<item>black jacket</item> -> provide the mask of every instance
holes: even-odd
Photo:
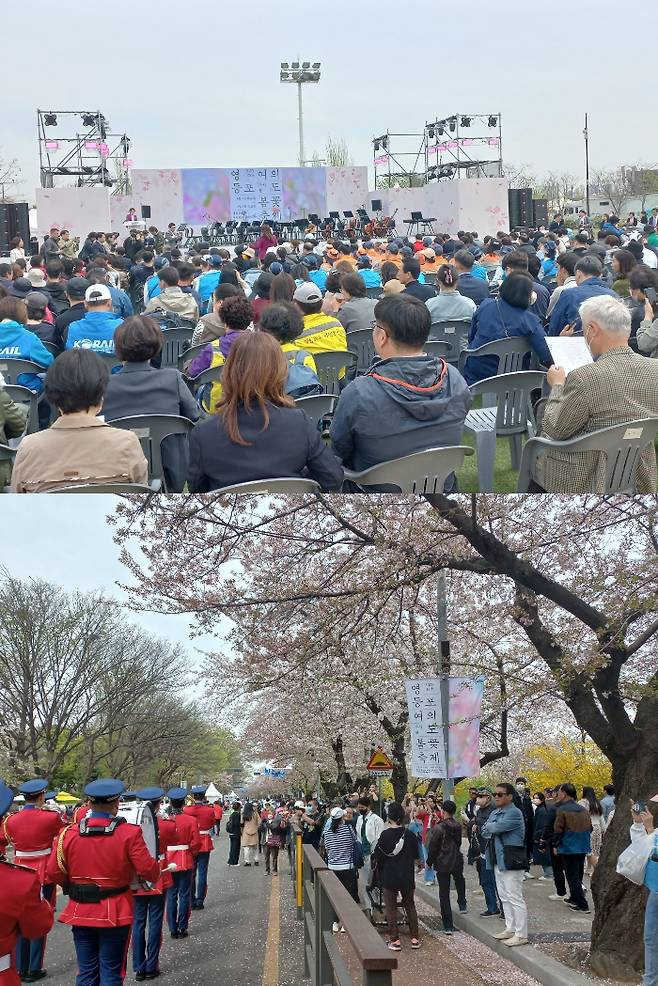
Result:
[[[462,296],[470,298],[478,305],[485,299],[490,297],[490,292],[488,282],[469,273],[461,273],[458,279],[457,290]]]
[[[69,325],[73,322],[84,318],[86,311],[84,300],[73,305],[64,311],[55,320],[55,328],[60,341],[57,344],[64,348],[66,341],[67,332]]]
[[[263,431],[264,418],[259,408],[254,406],[249,413],[242,407],[238,414],[238,427],[243,438],[252,444],[244,446],[233,443],[228,437],[220,415],[213,415],[198,424],[191,435],[188,480],[190,492],[208,492],[226,486],[252,481],[274,478],[307,476],[317,481],[324,490],[340,490],[343,479],[343,469],[331,450],[323,443],[320,432],[302,409],[268,405],[269,426]]]
[[[444,819],[433,828],[428,847],[427,865],[432,868],[438,873],[451,873],[463,871],[463,857],[461,851],[462,828],[460,823],[449,817]]]
[[[183,416],[195,422],[200,416],[200,409],[178,370],[171,368],[156,369],[148,363],[127,363],[120,372],[111,374],[102,412],[107,422],[118,418],[144,414],[163,414]],[[163,464],[167,482],[169,492],[182,492],[187,472],[188,454],[188,443],[183,436],[172,435],[165,439],[162,445]]]
[[[425,302],[431,298],[436,297],[436,292],[434,288],[427,284],[422,284],[416,280],[412,280],[407,284],[404,292],[403,293],[419,299],[420,301]]]
[[[70,304],[66,295],[65,285],[60,282],[48,282],[43,290],[49,300],[48,306],[55,317],[59,316],[70,308]]]

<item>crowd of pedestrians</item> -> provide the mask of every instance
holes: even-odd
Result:
[[[429,346],[435,326],[452,323],[455,344],[472,350],[503,339],[523,337],[547,375],[541,435],[558,442],[628,421],[658,416],[658,363],[649,357],[658,355],[658,237],[653,228],[605,223],[597,235],[587,226],[569,232],[557,216],[550,228],[480,235],[475,232],[383,240],[308,240],[279,243],[268,226],[254,245],[182,247],[178,233],[134,230],[120,243],[117,236],[90,232],[78,256],[72,256],[68,234],[55,228],[35,255],[0,262],[0,357],[31,360],[35,371],[18,379],[39,397],[39,432],[22,438],[26,408],[0,400],[0,440],[19,444],[13,488],[22,493],[93,481],[144,483],[148,478],[138,443],[125,438],[124,456],[115,456],[110,424],[119,417],[168,413],[198,423],[191,442],[178,441],[180,455],[165,463],[168,490],[204,492],[240,482],[284,476],[312,477],[326,490],[342,489],[345,469],[356,471],[429,448],[460,444],[472,397],[469,387],[498,372],[498,355],[435,354]],[[532,478],[534,492],[596,493],[602,481],[602,456],[549,450],[540,454]],[[337,405],[320,420],[311,420],[294,402],[323,392],[322,358],[355,351],[360,362],[339,371]],[[551,337],[581,335],[593,360],[565,370],[552,359]],[[177,365],[161,365],[169,328],[187,329],[193,352],[180,373]],[[652,443],[643,452],[637,471],[638,492],[656,490],[656,453]],[[71,457],[66,475],[58,476],[51,460]],[[102,373],[91,354],[109,359]],[[365,365],[363,331],[371,338]],[[108,468],[111,460],[124,464],[118,474]],[[445,481],[448,492],[456,487],[454,474]],[[75,417],[57,425],[65,410]],[[210,381],[200,375],[222,368]],[[125,386],[114,379],[132,375]],[[111,400],[118,387],[122,400]]]

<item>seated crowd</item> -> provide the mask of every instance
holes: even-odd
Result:
[[[165,486],[169,492],[214,490],[248,481],[282,477],[309,477],[326,490],[359,490],[344,475],[427,449],[459,445],[473,399],[469,386],[498,374],[498,355],[469,355],[488,343],[525,336],[536,364],[548,372],[540,434],[558,442],[609,426],[658,415],[658,243],[652,231],[569,232],[559,227],[479,238],[477,233],[371,241],[278,243],[268,226],[254,246],[208,247],[185,257],[171,229],[169,241],[153,227],[146,237],[133,231],[120,247],[115,237],[91,233],[78,257],[55,228],[37,256],[0,265],[0,357],[35,363],[14,381],[38,395],[38,427],[26,436],[27,410],[3,389],[0,394],[0,443],[19,444],[10,484],[16,492],[37,492],[84,483],[148,483],[148,468],[139,439],[118,420],[148,414],[187,418],[191,435],[169,434],[161,444]],[[603,455],[549,448],[538,457],[531,486],[536,492],[597,493],[603,480]],[[311,419],[296,401],[322,393],[323,354],[365,351],[373,358],[357,369],[346,360],[333,413]],[[593,360],[566,372],[552,360],[551,336],[582,335]],[[189,329],[189,360],[184,353],[184,372],[162,360],[169,329]],[[638,492],[656,491],[655,449],[646,448],[636,476]],[[435,356],[430,343],[445,322],[466,351]],[[9,457],[2,460],[4,486],[9,482]],[[446,492],[458,488],[454,474],[446,480]]]

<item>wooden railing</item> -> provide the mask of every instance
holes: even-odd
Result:
[[[360,907],[312,846],[302,845],[301,833],[295,833],[293,860],[293,884],[298,915],[304,922],[304,973],[314,986],[392,986],[392,973],[397,967],[397,961]],[[332,931],[334,921],[344,928],[359,966],[360,976],[355,979],[349,970]]]

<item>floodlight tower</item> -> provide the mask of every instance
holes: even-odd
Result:
[[[299,165],[303,167],[305,163],[304,144],[303,117],[302,86],[307,83],[319,83],[321,62],[303,62],[295,61],[291,63],[282,62],[280,66],[280,82],[285,83],[292,83],[298,86],[298,114],[299,136]]]

